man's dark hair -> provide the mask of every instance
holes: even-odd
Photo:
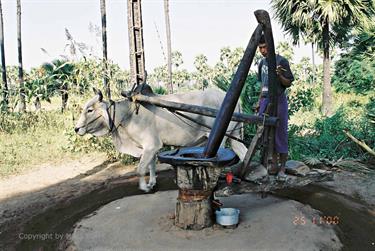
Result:
[[[258,43],[259,44],[265,44],[266,43],[264,35],[262,34]]]

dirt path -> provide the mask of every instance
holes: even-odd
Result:
[[[14,176],[0,180],[0,202],[13,197],[25,193],[29,193],[33,191],[37,191],[64,181],[84,173],[103,163],[106,159],[105,154],[89,154],[77,160],[61,160],[57,162],[44,164],[38,168],[27,172],[20,175]]]
[[[0,180],[0,251],[12,247],[23,238],[19,236],[23,231],[23,226],[35,216],[44,212],[57,205],[63,205],[100,187],[110,180],[114,178],[130,172],[134,170],[134,166],[124,166],[117,163],[110,164],[103,153],[102,154],[86,155],[78,160],[66,160],[52,166],[48,164],[46,164],[37,169],[24,174],[6,179]]]

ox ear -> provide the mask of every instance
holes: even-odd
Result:
[[[101,91],[102,90],[96,89],[94,86],[93,89],[95,95],[99,95],[99,102],[102,102],[103,98],[103,95]]]
[[[102,102],[103,98],[103,94],[102,94],[101,90],[98,90],[97,94],[99,97],[99,102]]]

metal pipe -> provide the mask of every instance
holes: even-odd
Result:
[[[216,155],[224,136],[231,119],[232,115],[234,111],[240,95],[247,76],[250,68],[251,63],[254,57],[262,31],[261,25],[258,25],[251,37],[246,49],[243,57],[240,63],[233,79],[222,104],[216,119],[212,130],[209,136],[208,142],[205,148],[203,153],[204,157],[209,158],[213,157]]]

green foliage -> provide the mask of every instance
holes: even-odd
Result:
[[[12,134],[30,132],[38,128],[47,128],[45,129],[53,128],[57,128],[63,126],[63,121],[61,118],[61,114],[55,111],[49,112],[41,111],[37,113],[33,112],[33,113],[29,112],[25,113],[10,113],[2,112],[0,118],[0,133]]]
[[[306,111],[311,110],[315,105],[314,101],[315,101],[316,94],[315,96],[315,90],[313,86],[306,84],[300,81],[295,81],[292,86],[288,89],[288,96],[287,94],[289,109],[289,116],[293,115],[293,114],[302,109]]]
[[[347,137],[343,132],[343,130],[348,130],[351,134],[357,138],[365,141],[369,146],[373,148],[375,147],[374,138],[374,125],[370,123],[366,116],[364,111],[360,111],[359,116],[352,117],[348,116],[353,112],[353,109],[346,107],[340,107],[333,116],[320,118],[311,126],[305,125],[301,126],[291,125],[289,127],[289,150],[290,158],[295,159],[303,159],[306,157],[324,158],[333,160],[341,158],[365,158],[369,157],[361,148],[349,139]],[[356,109],[361,109],[357,107]]]
[[[290,62],[294,61],[293,60],[294,54],[292,46],[287,42],[284,41],[279,43],[276,48],[276,53],[283,56],[284,57]]]
[[[181,69],[181,66],[183,63],[182,53],[178,51],[173,51],[172,54],[172,81],[174,88],[181,88],[185,87],[185,84],[191,80],[191,76],[193,76],[185,69]],[[169,81],[167,67],[166,63],[165,65],[154,68],[148,79],[148,83],[154,86],[162,86],[160,85],[166,86]]]
[[[168,90],[163,87],[159,86],[160,87],[157,87],[153,89],[154,93],[161,95],[164,95],[168,93],[167,91]]]
[[[280,22],[284,30],[291,35],[295,44],[299,43],[301,37],[307,42],[314,42],[323,48],[323,38],[322,33],[326,24],[331,27],[329,36],[331,44],[342,43],[347,40],[352,28],[358,26],[365,26],[372,23],[372,16],[374,13],[373,1],[362,0],[356,1],[347,1],[343,0],[333,1],[325,0],[319,1],[297,0],[272,0],[272,7],[275,11],[275,16]]]
[[[196,69],[197,70],[195,74],[193,74],[193,79],[197,80],[196,81],[196,87],[203,90],[203,89],[207,88],[211,79],[210,76],[211,70],[207,62],[208,60],[206,56],[202,54],[199,54],[199,55],[195,57],[194,64],[194,65]]]
[[[333,80],[333,84],[338,92],[342,92],[346,93],[353,92],[360,94],[364,94],[375,89],[375,63],[374,59],[375,55],[375,25],[372,25],[369,29],[360,28],[354,33],[352,39],[353,43],[349,43],[345,46],[346,52],[342,53],[340,59],[335,64],[335,73],[332,79]]]
[[[353,57],[350,55],[343,55],[340,60],[337,61],[335,65],[335,73],[333,79],[333,83],[337,91],[346,93],[353,92],[360,94],[364,94],[375,89],[375,60],[361,57]]]

